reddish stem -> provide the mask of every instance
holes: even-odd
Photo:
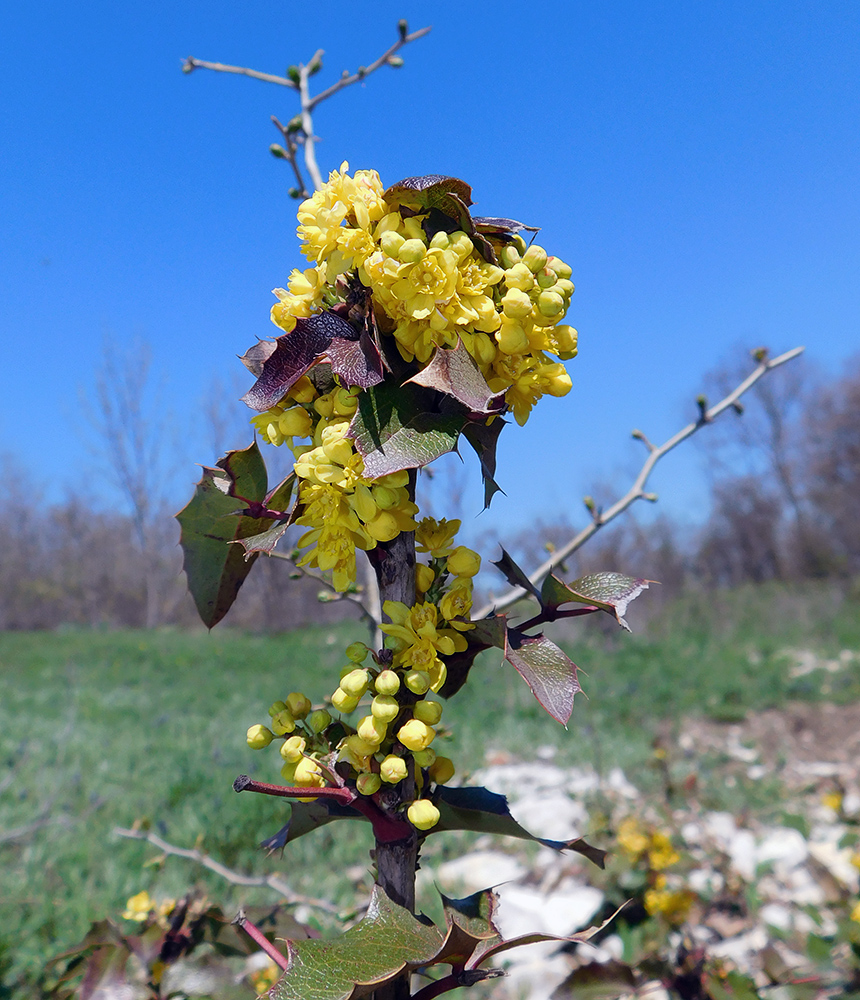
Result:
[[[276,796],[291,798],[300,798],[319,797],[335,799],[345,805],[351,805],[356,797],[354,792],[345,787],[333,788],[329,787],[293,786],[281,786],[257,781],[246,775],[241,775],[233,782],[233,788],[235,792],[249,791]]]
[[[244,912],[240,911],[233,922],[254,940],[257,945],[284,971],[288,969],[289,962],[286,956],[274,946],[252,922],[245,917]]]

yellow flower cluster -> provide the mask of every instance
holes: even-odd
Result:
[[[346,716],[356,710],[364,697],[369,695],[369,711],[354,727],[342,719],[335,723],[337,731],[336,746],[328,738],[333,716],[325,709],[312,710],[310,700],[297,691],[270,706],[270,726],[258,724],[248,728],[246,740],[251,749],[263,749],[280,737],[280,754],[284,761],[280,774],[290,785],[309,789],[325,787],[327,769],[337,763],[348,764],[357,791],[364,796],[374,796],[384,785],[395,786],[408,779],[415,795],[407,805],[407,819],[423,831],[438,823],[439,811],[428,797],[430,785],[447,783],[455,772],[453,763],[430,748],[443,710],[440,702],[426,698],[431,683],[427,673],[412,669],[382,665],[374,656],[372,665],[363,666],[371,650],[358,641],[347,648],[348,662],[342,670],[339,686],[331,697],[332,707]],[[313,801],[312,795],[298,801]]]
[[[680,861],[680,856],[674,848],[669,834],[659,830],[646,831],[635,817],[627,817],[618,825],[617,842],[628,857],[634,863],[644,859],[651,871],[661,871],[670,867]]]
[[[686,918],[696,898],[695,894],[681,885],[671,888],[666,874],[660,873],[654,878],[653,885],[644,893],[644,905],[648,913],[653,916],[659,916],[674,926],[681,924]]]
[[[356,409],[358,390],[339,388],[319,396],[310,380],[305,377],[293,386],[285,403],[252,419],[257,429],[268,442],[279,445],[287,441],[296,457],[294,470],[299,482],[298,497],[301,513],[295,522],[309,529],[298,541],[298,548],[311,548],[297,565],[331,570],[334,588],[344,592],[356,579],[355,549],[373,549],[380,541],[390,541],[401,532],[414,530],[417,507],[408,497],[408,474],[405,470],[372,480],[363,476],[364,463],[347,434],[350,420]],[[296,439],[311,439],[311,444],[296,443]]]
[[[280,754],[284,762],[280,774],[291,786],[316,788],[325,787],[325,776],[319,762],[332,751],[325,733],[332,720],[330,713],[324,709],[313,710],[312,702],[302,692],[291,692],[284,701],[277,700],[269,707],[270,725],[257,724],[250,727],[246,735],[246,742],[253,749],[264,749],[277,737],[281,738]],[[314,801],[311,796],[298,801]]]
[[[126,908],[122,915],[123,919],[141,922],[149,921],[150,915],[154,915],[157,923],[166,927],[166,918],[174,909],[177,902],[173,899],[165,899],[158,903],[152,899],[147,891],[143,891],[129,898],[126,903]]]

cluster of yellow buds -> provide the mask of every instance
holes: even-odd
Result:
[[[160,903],[151,898],[147,891],[142,891],[127,899],[126,908],[122,914],[123,919],[140,922],[146,922],[153,918],[158,925],[166,928],[168,924],[167,919],[176,907],[176,900],[171,898],[163,899]]]
[[[401,532],[414,530],[417,507],[409,498],[407,470],[370,480],[363,475],[364,463],[347,434],[350,420],[357,407],[358,389],[337,388],[320,396],[306,375],[294,385],[283,404],[257,416],[252,420],[261,436],[276,446],[287,441],[295,456],[294,470],[299,481],[298,502],[302,510],[295,523],[310,529],[298,541],[298,548],[311,547],[298,564],[332,571],[334,588],[344,592],[356,579],[355,549],[370,550],[381,541],[390,541]],[[309,437],[312,443],[296,443]]]
[[[617,842],[629,861],[635,865],[642,865],[647,868],[648,887],[644,893],[643,902],[647,912],[653,916],[658,916],[674,926],[683,922],[696,899],[696,895],[685,886],[681,874],[666,874],[666,870],[678,863],[680,858],[667,831],[645,826],[635,817],[629,816],[619,824]]]
[[[355,711],[363,699],[369,699],[369,712],[358,721],[353,732],[344,737],[338,746],[338,760],[349,765],[359,794],[373,796],[385,785],[396,786],[408,779],[415,794],[407,809],[407,819],[420,830],[429,829],[439,821],[439,811],[426,795],[431,783],[444,784],[454,775],[454,766],[450,759],[437,755],[430,745],[434,741],[443,710],[442,703],[427,698],[433,683],[430,673],[403,664],[379,662],[376,656],[365,666],[370,651],[361,643],[355,643],[346,649],[350,662],[343,668],[339,685],[331,699],[332,705],[345,715]],[[390,611],[391,602],[386,602],[386,612]]]
[[[313,710],[312,702],[302,692],[292,692],[283,700],[275,701],[269,708],[270,721],[268,726],[261,724],[252,725],[247,731],[246,740],[251,749],[263,749],[268,746],[277,738],[281,739],[280,754],[284,762],[281,768],[281,775],[291,785],[301,787],[320,788],[325,786],[325,776],[319,762],[332,751],[325,733],[332,721],[330,713],[324,709]],[[313,801],[312,796],[301,801]]]

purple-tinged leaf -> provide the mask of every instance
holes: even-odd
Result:
[[[504,393],[492,393],[476,363],[459,340],[457,347],[452,349],[437,348],[430,362],[407,382],[433,389],[449,396],[461,403],[473,417],[486,417],[500,412],[504,406]]]
[[[338,376],[343,385],[366,388],[383,382],[383,362],[378,348],[367,332],[363,330],[357,342],[336,338],[332,340],[326,351],[333,373]]]
[[[498,903],[498,897],[492,889],[485,889],[462,899],[454,899],[442,895],[446,929],[444,944],[434,958],[434,964],[446,964],[456,967],[464,967],[479,945],[486,947],[501,941],[501,934],[495,923],[494,918]]]
[[[477,232],[502,240],[508,241],[520,232],[525,231],[536,233],[540,231],[540,227],[533,227],[511,219],[495,217],[473,217],[473,222]]]
[[[403,973],[413,971],[432,962],[444,940],[439,929],[391,901],[377,884],[372,892],[369,908],[363,919],[339,937],[321,940],[288,941],[288,968],[268,994],[274,1000],[355,1000],[380,990]]]
[[[259,534],[238,540],[248,555],[255,552],[270,554],[290,525],[298,515],[296,505],[291,511],[287,511],[296,483],[295,473],[290,473],[279,485],[268,494],[261,505],[267,511],[286,511],[285,516],[274,518],[268,517],[269,528]],[[264,513],[261,517],[267,517]]]
[[[582,838],[577,837],[567,841],[559,841],[540,837],[526,830],[511,815],[506,797],[480,786],[449,787],[443,785],[438,788],[437,806],[440,810],[440,821],[428,833],[460,830],[489,833],[537,842],[556,851],[571,850],[584,856],[601,868],[605,866],[606,852],[589,844]]]
[[[262,374],[263,368],[265,363],[277,348],[277,340],[260,340],[245,352],[239,359],[251,373],[257,378]]]
[[[257,557],[255,552],[246,559],[242,546],[230,544],[261,533],[271,528],[271,519],[236,515],[237,500],[248,502],[264,501],[267,485],[265,467],[256,442],[249,448],[230,452],[218,462],[216,468],[203,468],[203,475],[190,502],[176,515],[181,527],[180,543],[184,553],[184,566],[190,591],[202,620],[210,629],[219,622],[229,610]]]
[[[540,593],[537,588],[529,579],[525,571],[520,568],[503,547],[500,560],[493,561],[493,565],[497,567],[511,586],[521,588],[540,600]]]
[[[477,454],[480,462],[484,488],[484,510],[489,507],[493,497],[498,492],[504,492],[494,479],[496,466],[496,449],[499,435],[506,424],[500,417],[496,417],[490,424],[470,421],[464,427],[462,433]]]
[[[538,701],[550,715],[566,727],[572,713],[575,694],[581,690],[577,677],[577,667],[562,650],[543,635],[528,636],[509,629],[505,658],[511,662],[529,686]]]
[[[569,584],[565,584],[553,576],[547,577],[542,586],[541,597],[542,604],[554,610],[566,603],[577,603],[593,606],[613,616],[622,627],[629,631],[629,627],[624,618],[628,605],[654,582],[640,578],[634,578],[615,572],[601,572],[583,577]]]
[[[376,478],[404,469],[420,467],[455,449],[459,433],[465,421],[465,414],[437,412],[438,394],[422,387],[409,385],[400,386],[384,383],[360,394],[358,409],[350,425],[349,434],[355,441],[356,448],[364,460],[364,474],[369,478]]]
[[[378,350],[369,338],[362,338],[360,332],[343,318],[332,311],[325,311],[307,319],[299,318],[293,331],[276,338],[274,350],[263,359],[256,383],[242,398],[248,406],[262,412],[276,405],[296,382],[313,367],[325,358],[329,358],[334,372],[339,375],[346,385],[364,388],[377,384],[382,380],[381,363]],[[254,354],[253,362],[256,367],[261,355]]]
[[[390,186],[383,194],[383,198],[392,208],[404,203],[417,203],[430,208],[432,203],[425,200],[440,192],[456,195],[467,207],[472,204],[472,190],[469,184],[457,178],[434,174],[406,178]]]

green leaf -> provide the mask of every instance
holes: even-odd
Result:
[[[539,837],[523,828],[511,815],[506,797],[480,786],[465,786],[452,788],[444,785],[438,787],[438,799],[436,803],[440,811],[440,821],[428,833],[462,830],[507,836],[536,842],[558,851],[569,850],[582,854],[602,869],[605,865],[606,852],[589,844],[583,838],[573,838],[568,841],[558,841]]]
[[[256,443],[245,449],[230,452],[213,468],[203,467],[203,475],[190,502],[176,515],[181,527],[180,543],[184,553],[184,566],[189,588],[203,623],[211,628],[221,620],[230,608],[257,557],[257,553],[246,556],[241,546],[229,544],[261,533],[271,528],[271,518],[250,518],[236,512],[242,501],[259,502],[265,499],[267,482],[265,466],[258,447]]]
[[[462,899],[455,899],[442,896],[447,932],[441,949],[434,958],[434,964],[441,963],[464,967],[477,947],[500,941],[501,935],[493,919],[498,905],[498,897],[492,889],[485,889]]]
[[[508,243],[514,236],[523,231],[534,233],[540,232],[540,227],[532,227],[512,219],[495,217],[473,217],[473,222],[478,232]]]
[[[439,395],[432,390],[409,384],[398,386],[387,382],[360,393],[358,410],[350,425],[349,436],[355,439],[356,448],[364,459],[364,474],[369,478],[376,478],[404,469],[420,467],[455,449],[459,433],[465,422],[465,414],[438,412]]]
[[[579,1000],[605,1000],[609,997],[626,996],[636,993],[636,977],[632,968],[625,963],[612,959],[605,963],[591,962],[576,969],[558,988],[559,996],[574,996]]]
[[[433,923],[423,921],[404,908],[392,902],[378,884],[373,890],[368,911],[360,923],[335,939],[288,941],[288,968],[269,994],[275,1000],[356,1000],[373,992],[403,973],[413,971],[432,961],[444,939]]]
[[[306,803],[295,801],[290,802],[291,813],[288,822],[274,835],[261,842],[261,846],[269,852],[282,849],[289,843],[308,833],[337,820],[365,820],[364,816],[352,808],[324,798],[317,798],[312,802]]]
[[[629,627],[623,617],[629,604],[654,582],[640,578],[634,578],[615,572],[602,572],[580,578],[569,584],[565,584],[553,576],[546,577],[540,596],[542,605],[554,609],[564,604],[573,602],[593,606],[612,615],[621,626],[629,631]]]

